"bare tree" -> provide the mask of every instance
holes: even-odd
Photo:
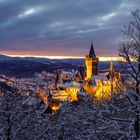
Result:
[[[133,106],[134,104],[136,113],[135,120],[135,131],[138,139],[140,136],[140,104],[139,106],[140,98],[140,10],[136,9],[138,10],[131,12],[131,15],[132,17],[128,24],[124,26],[123,33],[125,36],[125,38],[123,42],[121,42],[121,47],[119,53],[119,55],[123,58],[124,62],[120,63],[123,65],[122,67],[126,76],[124,81],[127,91],[131,92],[131,94],[129,94],[130,100]]]

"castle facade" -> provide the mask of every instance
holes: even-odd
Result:
[[[121,78],[120,73],[115,71],[114,68],[112,61],[110,64],[110,69],[106,70],[99,70],[99,58],[96,56],[93,45],[91,42],[91,47],[88,55],[86,55],[85,62],[86,70],[84,70],[83,66],[80,66],[79,70],[76,75],[78,75],[79,78],[67,79],[59,80],[59,85],[57,82],[57,88],[56,88],[60,95],[62,91],[63,95],[66,95],[67,99],[72,100],[77,100],[77,93],[83,92],[86,94],[92,94],[98,100],[108,100],[111,96],[111,94],[115,93],[118,86],[121,81]]]

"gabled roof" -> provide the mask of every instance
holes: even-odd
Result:
[[[95,58],[96,56],[93,45],[91,42],[91,49],[90,47],[89,57]]]

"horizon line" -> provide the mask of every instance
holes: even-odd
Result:
[[[56,59],[83,59],[86,57],[72,56],[51,56],[37,55],[17,55],[19,54],[15,55],[5,54],[0,54],[3,55],[11,57],[19,57],[24,58],[28,57],[41,58]],[[109,56],[105,57],[99,57],[99,61],[118,61],[121,59],[118,55],[118,58],[117,56],[113,57],[107,57]]]

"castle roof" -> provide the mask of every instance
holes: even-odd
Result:
[[[91,42],[91,49],[90,47],[89,57],[93,58],[97,57],[96,56],[93,45]]]

